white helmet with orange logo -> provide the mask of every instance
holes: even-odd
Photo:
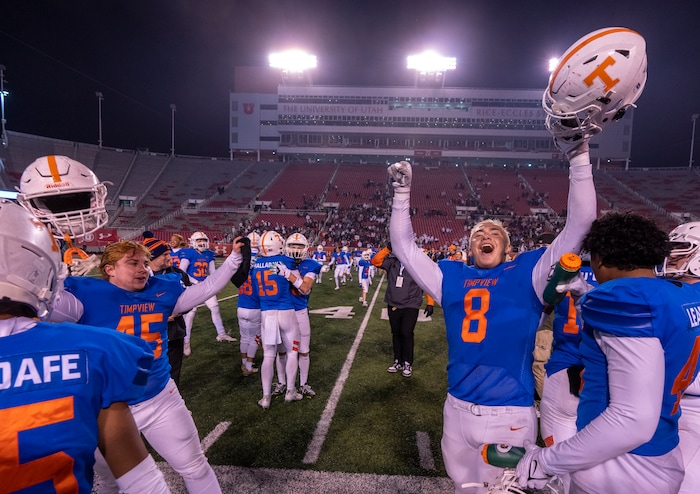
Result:
[[[563,54],[559,63],[552,73],[543,97],[542,106],[547,115],[545,124],[548,130],[557,138],[577,140],[590,137],[598,133],[609,124],[622,118],[627,110],[640,96],[644,88],[647,76],[646,44],[644,38],[635,31],[620,27],[612,27],[595,31],[579,39]]]

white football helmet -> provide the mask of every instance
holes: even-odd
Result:
[[[304,259],[308,257],[308,248],[309,246],[307,238],[303,235],[299,233],[294,233],[287,238],[285,244],[285,254],[290,257],[300,260]]]
[[[111,182],[100,182],[95,174],[83,164],[64,156],[51,155],[38,158],[25,169],[20,179],[17,200],[24,208],[49,226],[51,232],[57,238],[64,238],[64,234],[72,238],[82,237],[104,226],[108,220],[105,204],[107,193],[106,184]]]
[[[246,236],[250,240],[251,244],[251,251],[253,256],[257,255],[260,249],[260,244],[261,236],[257,233],[253,231]]]
[[[364,260],[368,261],[370,260],[372,256],[372,252],[371,249],[366,249],[368,250],[363,251],[361,255],[361,258]]]
[[[323,252],[324,250],[323,246],[322,245],[318,245],[316,249],[318,253],[319,252]]]
[[[594,31],[575,42],[563,55],[559,63],[550,76],[549,83],[543,95],[542,107],[547,114],[545,124],[554,137],[577,140],[597,134],[609,124],[622,118],[626,110],[635,103],[643,91],[647,76],[647,61],[644,38],[635,31],[620,27],[612,27]]]
[[[2,200],[0,204],[0,250],[3,254],[0,258],[0,299],[24,304],[34,309],[38,317],[43,318],[49,313],[57,288],[58,273],[62,266],[60,250],[47,225],[15,203]]]
[[[349,250],[348,246],[343,246],[341,250],[343,251],[341,252],[347,252],[345,253],[349,252]]]
[[[660,267],[657,268],[656,273],[659,276],[678,278],[686,276],[696,278],[700,278],[700,222],[690,222],[678,226],[669,233],[669,240],[671,244],[671,252]]]
[[[284,240],[280,234],[275,231],[265,231],[262,236],[260,242],[260,250],[259,255],[263,257],[270,257],[284,254]]]
[[[209,249],[209,240],[207,236],[204,232],[198,231],[200,232],[194,232],[189,239],[190,247],[196,250],[201,253]]]

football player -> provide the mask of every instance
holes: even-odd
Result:
[[[285,254],[295,260],[295,267],[290,274],[288,279],[292,285],[291,293],[300,332],[298,353],[299,371],[299,390],[304,397],[312,398],[316,394],[308,383],[310,364],[310,345],[311,329],[308,308],[310,293],[316,279],[320,274],[322,265],[308,257],[308,241],[305,236],[298,232],[289,236],[285,243]],[[278,384],[282,387],[286,387],[287,383],[284,369],[286,365],[286,352],[279,350],[276,361],[277,365]]]
[[[501,475],[503,470],[485,463],[480,455],[484,443],[507,443],[517,447],[536,440],[538,431],[534,401],[535,382],[532,370],[535,335],[544,305],[542,295],[551,268],[566,252],[579,252],[582,241],[597,213],[596,202],[588,144],[590,137],[621,117],[640,95],[646,80],[645,39],[630,30],[613,28],[607,31],[592,34],[572,45],[551,77],[543,98],[547,128],[570,164],[567,216],[565,227],[549,247],[522,253],[510,262],[506,262],[510,247],[509,234],[500,223],[492,220],[481,221],[471,229],[470,248],[473,264],[446,261],[435,264],[415,244],[409,212],[412,171],[410,163],[400,162],[389,166],[394,192],[390,233],[393,250],[417,283],[443,307],[449,351],[448,378],[448,395],[445,403],[442,448],[446,470],[459,492],[463,484],[485,482]]]
[[[147,451],[126,402],[141,398],[146,389],[146,379],[153,363],[153,352],[144,340],[108,329],[67,323],[54,324],[41,321],[51,310],[65,268],[57,245],[46,225],[16,204],[4,200],[0,204],[0,359],[3,386],[0,392],[3,444],[0,454],[0,475],[3,492],[92,492],[95,452],[99,447],[121,493],[163,493],[170,492],[152,457]]]
[[[362,253],[358,263],[358,270],[360,281],[360,285],[362,290],[362,294],[359,300],[364,308],[368,306],[367,299],[367,295],[371,281],[370,274],[370,269],[373,265],[370,261],[372,254],[371,249],[365,249]]]
[[[345,252],[343,252],[340,246],[337,246],[331,256],[331,259],[329,263],[329,267],[335,265],[334,270],[335,290],[339,290],[341,281],[344,286],[346,283],[346,276],[347,272],[345,268],[349,268],[349,263]]]
[[[259,294],[261,313],[261,338],[263,349],[263,361],[261,369],[261,376],[263,396],[258,402],[259,406],[266,410],[270,407],[272,395],[272,384],[276,355],[280,344],[287,355],[284,375],[288,384],[285,394],[285,402],[300,401],[303,397],[295,388],[298,363],[299,328],[291,293],[291,286],[289,279],[301,285],[302,280],[296,278],[292,271],[295,267],[294,260],[284,254],[284,239],[276,231],[265,231],[260,239],[260,250],[251,271],[252,288]]]
[[[151,446],[182,476],[189,493],[221,493],[216,476],[203,453],[196,425],[170,374],[170,367],[167,356],[168,346],[168,319],[174,314],[183,313],[218,293],[238,270],[242,261],[242,242],[238,238],[234,240],[232,252],[217,270],[200,283],[184,288],[179,273],[151,276],[149,270],[150,252],[144,245],[131,241],[121,241],[106,247],[100,265],[102,279],[69,276],[51,314],[54,319],[114,328],[119,331],[138,336],[147,341],[155,356],[153,368],[148,378],[145,394],[141,398],[128,402],[137,425]],[[95,470],[100,478],[99,492],[116,492],[113,477],[98,454]]]
[[[581,299],[581,314],[584,321],[580,350],[585,371],[581,385],[576,434],[543,450],[531,443],[516,469],[521,486],[541,488],[542,482],[552,475],[571,474],[571,492],[636,492],[677,493],[684,477],[683,457],[678,444],[678,421],[683,391],[697,377],[697,360],[700,347],[700,328],[696,317],[700,310],[700,292],[690,285],[655,277],[655,269],[669,253],[668,236],[649,219],[633,213],[610,213],[594,221],[583,242],[583,249],[591,253],[591,265],[599,285]]]
[[[193,283],[200,283],[216,271],[215,258],[215,252],[209,249],[209,240],[206,234],[200,231],[192,234],[190,238],[190,247],[181,251],[179,268],[186,272]],[[217,333],[216,342],[235,342],[237,339],[227,334],[224,326],[216,296],[212,296],[205,302],[211,313],[211,318]],[[191,356],[191,333],[195,316],[198,308],[194,308],[183,316],[186,324],[186,334],[184,344],[184,356]]]
[[[65,244],[64,261],[69,267],[71,274],[78,276],[86,275],[100,264],[99,256],[89,255],[73,244],[104,226],[108,220],[105,203],[107,195],[106,185],[111,182],[100,182],[92,170],[83,164],[66,156],[48,155],[37,159],[26,168],[21,176],[17,199],[20,205],[48,226],[53,236]]]
[[[259,296],[257,291],[253,289],[252,281],[249,273],[246,280],[238,289],[237,318],[239,326],[240,336],[241,369],[242,373],[246,377],[256,373],[260,370],[252,365],[260,344],[261,332],[261,313]],[[251,269],[255,261],[255,257],[258,255],[260,246],[260,236],[257,232],[252,232],[246,237],[250,240],[251,246]]]
[[[184,248],[188,246],[185,241],[183,236],[179,234],[173,234],[170,239],[169,244],[171,251],[171,256],[172,266],[180,269],[180,263],[181,257],[184,252]]]
[[[322,270],[316,278],[316,283],[322,283],[322,278],[323,269],[328,267],[326,266],[327,260],[327,255],[322,245],[318,245],[315,250],[313,254],[313,259],[322,265]]]
[[[685,475],[679,491],[680,494],[692,494],[700,491],[700,376],[684,391],[681,401],[681,409],[682,413],[679,419],[679,437],[685,471]],[[675,228],[668,236],[671,243],[671,252],[666,258],[661,268],[657,271],[657,275],[678,280],[690,284],[694,284],[700,281],[700,222],[689,222]]]

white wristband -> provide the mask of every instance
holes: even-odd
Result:
[[[292,283],[295,288],[299,289],[303,283],[303,279],[301,277],[297,277],[295,281]]]

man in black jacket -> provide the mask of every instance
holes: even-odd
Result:
[[[388,305],[388,314],[392,335],[392,340],[394,356],[394,363],[386,370],[390,373],[401,372],[404,377],[411,377],[414,353],[414,331],[422,303],[424,292],[411,277],[397,257],[393,255],[390,244],[374,255],[371,261],[373,265],[386,271],[387,275],[387,287],[384,300]],[[433,315],[434,301],[430,296],[426,294],[427,304],[424,312],[425,316]]]
[[[168,357],[171,367],[170,373],[172,378],[179,387],[179,383],[184,353],[185,322],[181,314],[173,314],[168,321]],[[143,243],[149,250],[152,256],[150,267],[154,275],[158,275],[175,272],[181,275],[183,284],[188,287],[192,284],[187,274],[179,268],[172,266],[172,262],[170,254],[170,246],[165,242],[152,237],[144,239]]]

